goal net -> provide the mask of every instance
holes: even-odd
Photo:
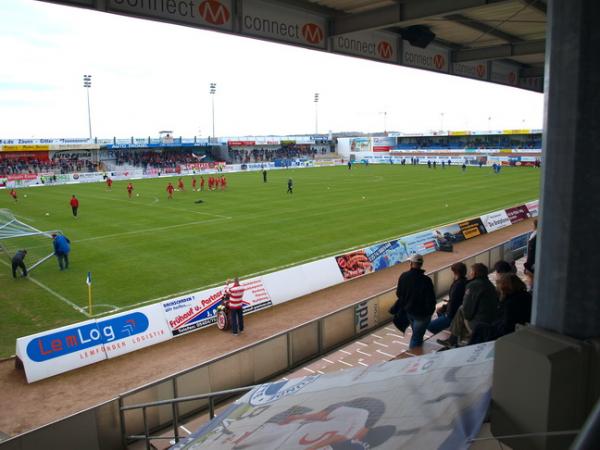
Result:
[[[48,259],[54,254],[51,239],[53,233],[60,233],[60,230],[42,231],[16,218],[10,210],[6,209],[0,209],[0,253],[10,261],[16,252],[21,249],[27,250],[27,256],[25,261],[29,272]]]

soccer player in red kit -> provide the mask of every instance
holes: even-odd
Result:
[[[208,184],[209,190],[213,190],[214,182],[214,178],[211,176],[210,175],[208,182]]]
[[[172,199],[173,197],[174,187],[171,182],[169,182],[167,187],[166,190],[168,194],[168,199]]]
[[[182,191],[184,191],[184,184],[182,178],[179,178],[178,181],[178,189]]]
[[[221,177],[221,189],[224,190],[225,190],[227,182],[226,183],[226,179],[224,175],[222,176]]]
[[[203,191],[204,191],[204,187],[205,181],[202,175],[200,178],[200,190]]]
[[[108,189],[109,190],[111,190],[113,182],[111,178],[109,177],[107,177],[106,182]]]
[[[15,189],[13,188],[12,188],[9,193],[9,195],[13,198],[16,203],[17,201],[17,193]]]
[[[134,188],[131,182],[129,182],[127,186],[128,197],[131,198]]]
[[[70,200],[70,205],[72,209],[72,213],[75,218],[77,218],[77,214],[79,205],[79,202],[75,195],[73,194],[71,199]]]
[[[192,181],[192,185],[193,191],[196,191],[197,181],[195,177],[193,177]]]

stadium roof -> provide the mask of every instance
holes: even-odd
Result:
[[[369,59],[519,87],[539,92],[543,91],[547,0],[78,0],[40,0],[48,2],[88,8],[106,12],[206,29]]]

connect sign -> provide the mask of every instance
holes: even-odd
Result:
[[[436,54],[433,59],[434,64],[437,69],[439,70],[443,68],[444,66],[445,61],[444,56],[440,54]]]
[[[393,55],[393,51],[392,47],[390,43],[386,41],[380,41],[377,46],[377,51],[380,57],[386,59],[391,59]]]

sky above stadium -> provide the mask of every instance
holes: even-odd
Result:
[[[316,133],[314,93],[319,92],[318,131],[383,131],[424,132],[435,130],[472,130],[542,128],[544,95],[503,86],[245,38],[29,0],[1,0],[0,5],[0,44],[2,59],[0,66],[0,138],[84,137],[88,135],[87,101],[83,81],[83,74],[92,74],[90,95],[93,135],[99,137],[157,136],[160,130],[173,130],[176,136],[207,136],[213,133],[209,83],[218,83],[215,98],[215,131],[217,136],[276,135]]]

